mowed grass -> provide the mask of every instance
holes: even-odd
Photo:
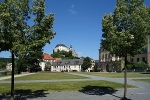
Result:
[[[150,83],[150,79],[134,79],[135,81],[146,82]]]
[[[123,88],[124,85],[119,83],[110,82],[108,81],[99,80],[97,81],[86,81],[70,82],[58,82],[42,83],[16,83],[15,86],[15,93],[33,93],[39,91],[45,92],[58,91],[58,92],[65,91],[80,91],[88,89],[89,90],[100,89],[98,90],[103,89],[118,89]],[[11,84],[0,84],[0,94],[9,94],[10,92]],[[126,87],[131,88],[136,88],[133,86],[129,85]]]
[[[55,72],[57,73],[45,72],[40,72],[38,73],[32,74],[20,77],[16,77],[15,80],[53,80],[57,79],[55,80],[60,79],[79,79],[88,78],[86,77],[75,75],[64,73],[62,73],[58,72],[60,73]]]
[[[124,73],[123,72],[121,73],[117,73],[109,72],[111,73],[107,72],[109,73],[99,72],[81,72],[81,74],[85,74],[97,76],[103,77],[116,78],[123,78],[124,77]],[[127,72],[127,77],[130,78],[144,77],[150,77],[150,73],[145,73],[131,72]]]

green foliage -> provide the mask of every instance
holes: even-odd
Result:
[[[6,67],[7,63],[5,62],[0,62],[0,70],[5,69],[6,69]]]
[[[6,62],[11,63],[11,58],[0,58],[0,62]]]
[[[2,70],[6,69],[6,67],[7,63],[11,63],[11,58],[0,58],[0,70]]]
[[[35,52],[29,52],[28,55],[26,55],[22,57],[23,56],[19,57],[19,59],[17,61],[18,73],[25,71],[34,72],[41,71],[41,69],[39,65],[40,61],[40,59],[43,59],[42,54],[43,54],[42,50],[38,49],[35,49]]]
[[[54,58],[68,59],[80,59],[77,57],[72,56],[72,51],[67,52],[63,50],[62,51],[58,51],[53,53],[53,54],[50,55]]]
[[[18,50],[23,48],[23,45],[25,45],[25,40],[24,36],[26,35],[26,31],[28,27],[26,23],[27,23],[26,20],[28,16],[28,13],[27,13],[29,9],[28,9],[29,7],[28,2],[29,4],[29,0],[19,0],[21,1],[15,0],[2,0],[4,1],[0,3],[0,29],[1,27],[0,34],[0,42],[1,48],[0,46],[0,51],[6,51],[10,50],[11,53],[13,51],[18,52]]]
[[[140,61],[141,62],[138,62],[134,64],[136,70],[137,69],[145,69],[150,68],[150,66],[144,62]]]
[[[102,39],[102,45],[105,49],[111,53],[121,57],[125,57],[127,54],[134,55],[140,52],[145,46],[146,36],[148,35],[150,27],[150,19],[147,7],[143,4],[143,0],[117,0],[117,3],[113,14],[104,15],[102,21],[102,25],[103,29],[102,30],[103,32],[102,37],[105,39]]]
[[[87,58],[84,58],[83,63],[81,66],[83,70],[85,70],[89,68],[89,66],[90,68],[92,64],[91,63],[91,59],[89,57],[85,57]]]
[[[134,69],[134,64],[132,63],[127,63],[127,69]]]
[[[62,58],[61,54],[58,52],[54,52],[54,53],[50,55],[54,58]]]
[[[45,67],[45,71],[50,71],[51,69],[51,63],[50,62],[46,62]]]
[[[94,68],[94,72],[99,72],[100,70],[98,66],[98,63],[96,61]]]
[[[55,37],[53,36],[56,34],[53,30],[52,24],[53,26],[54,22],[54,14],[48,13],[50,14],[45,14],[45,8],[46,8],[44,0],[33,0],[33,2],[31,6],[29,6],[30,2],[30,0],[2,0],[4,1],[0,3],[0,37],[0,51],[9,51],[14,54],[20,59],[18,60],[24,60],[19,62],[21,62],[24,63],[24,64],[19,63],[20,65],[18,66],[22,67],[22,64],[24,67],[25,61],[27,66],[31,69],[39,69],[38,64],[38,60],[36,59],[40,59],[42,54],[41,55],[42,48],[47,44],[45,43],[50,43],[50,40]],[[29,26],[28,23],[29,19],[32,23],[34,24]],[[32,18],[32,19],[29,18],[33,17]],[[39,52],[37,51],[40,51],[40,54]]]
[[[0,76],[7,76],[7,71],[3,71],[5,72],[0,72]]]

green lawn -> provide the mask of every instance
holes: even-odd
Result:
[[[16,77],[15,80],[48,80],[63,79],[79,79],[88,78],[86,77],[80,76],[63,73],[58,72],[60,73],[55,72],[57,73],[44,72],[40,72],[40,73],[33,74],[20,77]]]
[[[81,72],[82,74],[86,74],[91,75],[104,77],[115,78],[123,78],[124,77],[124,73],[123,72],[121,73],[116,73],[110,72],[112,73],[97,72]],[[128,72],[127,75],[128,78],[132,78],[143,77],[150,77],[150,73],[146,73],[148,74],[144,73],[140,73],[134,72],[136,73],[132,72]]]
[[[133,79],[136,81],[146,82],[150,83],[150,79]]]
[[[100,80],[98,81],[88,81],[72,82],[58,82],[42,83],[16,83],[15,86],[15,93],[30,93],[40,91],[44,92],[57,91],[74,91],[91,90],[95,90],[100,89],[98,90],[104,89],[111,90],[123,88],[124,85],[122,84],[106,81]],[[0,94],[5,94],[10,93],[10,86],[12,85],[8,84],[0,84]],[[136,87],[132,86],[128,85],[128,88],[134,88]]]

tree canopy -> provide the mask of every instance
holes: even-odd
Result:
[[[114,54],[115,54],[121,57],[125,57],[128,54],[132,55],[132,56],[140,52],[141,52],[141,50],[145,48],[146,42],[146,37],[150,31],[149,32],[150,28],[150,18],[148,17],[149,15],[147,7],[143,4],[143,0],[117,0],[116,6],[113,14],[106,14],[103,16],[102,23],[102,30],[103,32],[102,37],[105,39],[102,39],[102,46],[111,53]]]
[[[89,66],[90,68],[92,64],[91,63],[91,58],[87,57],[85,57],[83,61],[83,64],[81,66],[83,70],[85,70],[89,68]]]

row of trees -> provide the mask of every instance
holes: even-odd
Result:
[[[125,72],[124,77],[125,81],[124,90],[124,96],[122,99],[126,100],[127,88],[127,79],[126,75],[127,59],[127,54],[129,54],[132,56],[133,56],[138,53],[146,47],[146,38],[149,33],[150,35],[150,8],[149,8],[145,5],[144,4],[144,0],[117,0],[115,10],[114,8],[114,13],[109,14],[105,14],[102,19],[102,32],[103,30],[102,38],[103,36],[102,43],[101,41],[103,47],[112,54],[116,54],[117,56],[124,57],[125,59]]]
[[[45,8],[46,8],[45,4],[45,0],[4,0],[0,1],[0,51],[10,51],[12,55],[12,71],[11,90],[11,99],[13,100],[14,98],[14,57],[16,56],[19,60],[23,60],[29,57],[33,57],[38,55],[35,53],[40,52],[41,54],[42,48],[47,44],[45,43],[50,43],[50,40],[55,37],[54,36],[56,33],[53,31],[52,26],[54,23],[54,14],[48,13],[50,14],[45,14]],[[30,61],[27,60],[27,65],[29,61],[29,64],[36,65],[37,65],[38,60],[33,59]],[[20,66],[24,63],[20,61]],[[34,24],[30,25],[32,24],[29,25],[29,22]],[[29,2],[32,2],[32,5],[30,5],[31,3]],[[29,65],[28,65],[28,66],[32,67]]]

